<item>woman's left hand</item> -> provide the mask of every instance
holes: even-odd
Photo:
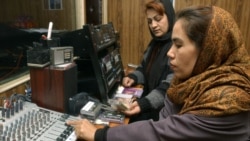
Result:
[[[97,128],[91,123],[86,119],[80,119],[82,120],[77,120],[67,121],[66,123],[74,128],[75,132],[76,135],[78,139],[83,139],[87,141],[94,141],[95,131],[96,133]]]

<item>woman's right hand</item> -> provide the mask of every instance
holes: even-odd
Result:
[[[122,111],[120,112],[123,112],[125,115],[130,116],[135,115],[140,113],[141,111],[140,107],[137,101],[135,101],[132,103],[131,104],[128,110]]]
[[[122,83],[123,86],[126,87],[130,87],[134,84],[134,80],[128,77],[124,77]]]

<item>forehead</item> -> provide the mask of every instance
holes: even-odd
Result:
[[[156,10],[152,9],[148,9],[146,13],[147,14],[147,18],[152,18],[157,15],[159,15],[159,14]]]
[[[173,28],[172,38],[186,37],[187,38],[185,30],[183,29],[183,25],[184,21],[180,19],[176,21]]]

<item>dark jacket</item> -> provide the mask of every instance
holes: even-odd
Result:
[[[147,117],[141,119],[151,119],[158,120],[158,113],[160,109],[164,106],[164,98],[166,94],[166,91],[169,86],[171,80],[173,76],[172,72],[168,64],[168,58],[166,55],[171,46],[171,37],[172,29],[174,21],[174,10],[172,4],[169,0],[162,0],[165,8],[165,12],[168,18],[169,29],[167,33],[163,36],[159,38],[160,37],[155,37],[153,33],[151,32],[152,39],[148,46],[148,47],[144,53],[143,59],[141,63],[136,70],[132,73],[127,76],[135,80],[135,84],[143,84],[144,88],[144,92],[141,98],[137,100],[139,105],[141,109],[141,114],[136,116],[143,116],[143,113],[149,113]],[[151,64],[150,61],[151,55],[154,50],[157,50],[156,56]],[[147,73],[147,69],[150,63],[151,65],[150,69]],[[152,115],[150,111],[155,111]]]

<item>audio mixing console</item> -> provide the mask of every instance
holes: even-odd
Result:
[[[80,119],[77,117],[55,111],[40,107],[33,103],[20,101],[15,101],[12,107],[6,108],[2,108],[2,112],[0,122],[0,141],[75,141],[76,139],[73,128],[65,124],[65,120],[71,120]]]

